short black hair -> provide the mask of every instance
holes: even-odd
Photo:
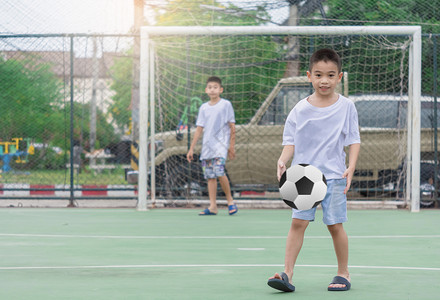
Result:
[[[207,84],[211,82],[213,82],[218,83],[221,87],[222,85],[222,81],[219,77],[215,76],[212,76],[208,78],[207,83]]]
[[[336,64],[338,69],[339,74],[342,70],[342,64],[341,59],[337,52],[332,49],[326,48],[318,50],[317,51],[313,53],[310,59],[309,66],[309,70],[311,73],[314,64],[321,61],[328,62],[332,62]]]

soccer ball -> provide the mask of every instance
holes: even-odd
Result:
[[[308,164],[298,164],[290,167],[287,171],[282,174],[279,184],[279,188],[281,196],[284,202],[291,207],[300,210],[305,210],[313,208],[320,204],[326,195],[327,189],[327,183],[324,174],[317,168]]]

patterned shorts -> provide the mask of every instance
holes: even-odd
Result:
[[[216,157],[218,158],[208,159],[202,160],[202,167],[204,174],[204,178],[207,179],[211,179],[220,177],[225,175],[225,160],[224,158]]]

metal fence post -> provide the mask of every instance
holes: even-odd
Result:
[[[438,185],[438,180],[437,176],[438,172],[438,130],[437,118],[438,114],[437,107],[437,39],[435,35],[433,38],[433,70],[434,74],[433,83],[434,108],[434,120],[433,124],[434,130],[434,162],[435,166],[434,179],[435,195],[435,199],[438,200],[438,193],[437,189]]]
[[[74,133],[74,77],[73,73],[74,63],[74,35],[70,35],[70,188],[69,186],[70,194],[68,207],[75,207],[74,200],[74,155],[73,151],[74,147],[74,137],[73,139]]]

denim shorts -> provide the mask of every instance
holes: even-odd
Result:
[[[341,179],[333,179],[327,180],[327,192],[325,197],[321,204],[323,212],[323,220],[324,224],[328,225],[332,225],[345,222],[348,220],[347,215],[347,199],[344,190],[346,186],[346,179],[345,178]],[[293,209],[292,218],[303,220],[314,221],[316,211],[316,207],[308,210],[301,210]]]
[[[225,175],[225,161],[227,161],[223,158],[218,157],[216,158],[202,160],[202,167],[204,174],[204,178],[207,179],[211,179],[220,177]]]

